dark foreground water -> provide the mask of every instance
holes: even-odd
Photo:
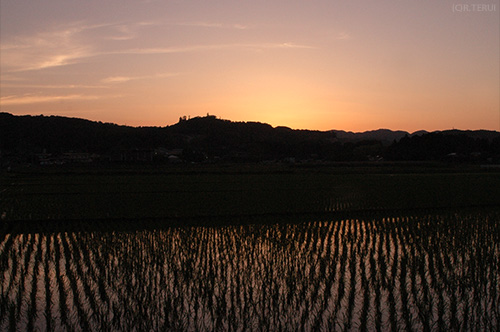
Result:
[[[0,331],[28,330],[120,330],[125,331],[174,330],[203,331],[224,330],[239,331],[248,330],[285,331],[304,330],[455,330],[498,331],[500,325],[500,210],[489,209],[386,215],[365,215],[358,218],[343,218],[284,224],[255,224],[238,226],[154,228],[116,231],[85,230],[33,232],[4,232],[0,240]]]

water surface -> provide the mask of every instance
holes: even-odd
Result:
[[[85,230],[73,227],[71,231],[19,232],[4,232],[0,244],[0,330],[207,330],[364,330],[497,330],[500,325],[500,210],[488,209],[460,209],[414,214],[373,215],[365,214],[357,218],[321,219],[289,223],[256,223],[236,226],[202,227],[154,227],[114,231]]]

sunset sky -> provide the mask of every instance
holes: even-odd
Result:
[[[337,129],[360,131],[382,128],[408,130],[481,129],[500,130],[500,2],[496,0],[471,1],[467,0],[385,0],[369,1],[347,0],[91,0],[1,0],[0,11],[1,111],[15,114],[58,115],[138,126],[163,126],[176,123],[181,116],[202,116],[208,113],[235,121],[257,121],[299,129]]]

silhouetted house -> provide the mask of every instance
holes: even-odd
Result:
[[[178,148],[176,149],[172,149],[167,151],[168,155],[168,162],[173,163],[178,163],[182,162],[182,160],[181,158],[183,154],[183,149]]]
[[[378,162],[383,161],[384,158],[378,155],[374,156],[370,155],[367,156],[368,161],[372,161],[373,163],[373,161]]]
[[[182,161],[179,156],[174,155],[170,155],[169,157],[168,155],[168,162],[171,163],[181,163]]]
[[[170,156],[174,155],[172,156],[176,156],[178,157],[182,156],[183,152],[183,149],[181,148],[175,148],[177,149],[173,149],[167,150],[168,155]]]
[[[35,154],[35,163],[38,162],[38,164],[43,165],[51,165],[55,164],[56,160],[56,158],[52,157],[52,154],[44,152],[42,153]]]
[[[93,161],[93,157],[88,153],[68,152],[63,154],[62,158],[64,162],[71,163],[90,163]],[[95,157],[98,155],[93,156]]]
[[[444,159],[447,162],[460,162],[464,160],[464,156],[460,154],[453,152],[454,153],[450,153],[445,156]]]
[[[154,149],[154,156],[157,157],[168,157],[169,153],[169,150],[163,147],[159,147],[159,148]]]
[[[181,161],[181,157],[183,152],[183,149],[169,149],[162,147],[160,147],[153,150],[153,158],[155,162],[172,162]]]
[[[477,152],[472,152],[470,153],[470,157],[472,161],[477,161],[481,159],[482,158],[482,154],[483,153],[475,151]]]
[[[34,155],[35,159],[35,163],[42,165],[61,165],[71,163],[91,163],[96,158],[99,156],[95,154],[92,155],[88,153],[74,152],[68,152],[61,154],[56,154],[56,155],[49,153],[44,152],[40,153]]]
[[[153,162],[154,151],[150,149],[130,149],[128,150],[123,150],[116,152],[110,156],[110,161],[117,162]]]
[[[485,164],[481,165],[481,168],[486,169],[500,169],[500,164]]]

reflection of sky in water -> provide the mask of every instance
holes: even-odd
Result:
[[[469,213],[388,218],[369,218],[331,222],[324,221],[284,225],[253,225],[212,228],[198,227],[111,233],[89,232],[46,234],[7,234],[0,243],[2,274],[0,329],[52,328],[57,330],[79,328],[128,330],[132,328],[139,330],[253,330],[259,328],[266,330],[331,330],[340,328],[423,329],[429,328],[479,330],[495,330],[500,325],[498,307],[500,296],[497,286],[500,278],[500,251],[498,211],[476,212]]]

